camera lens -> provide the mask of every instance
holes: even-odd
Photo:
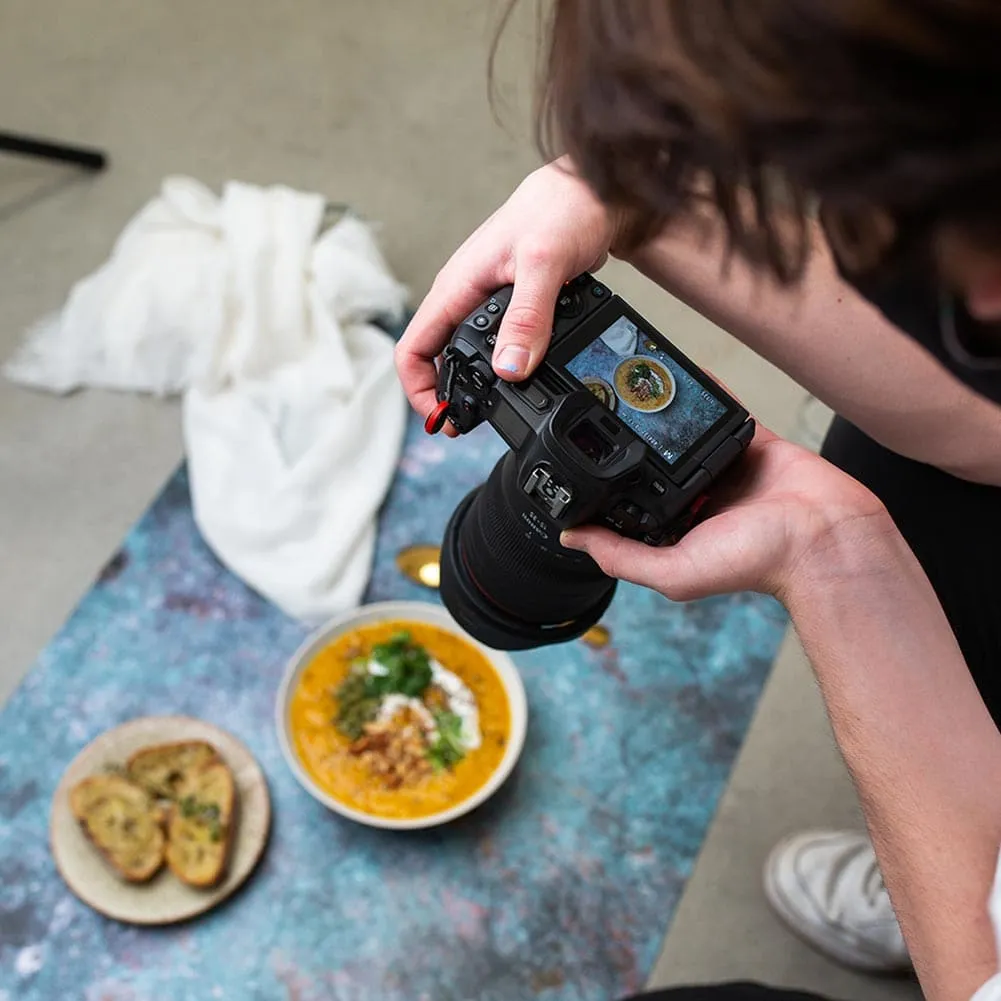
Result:
[[[441,592],[444,603],[461,626],[480,641],[496,649],[526,649],[577,638],[601,617],[614,595],[615,584],[587,555],[566,549],[559,544],[558,530],[540,513],[519,485],[517,458],[509,452],[496,465],[486,482],[462,501],[449,522],[442,545]]]

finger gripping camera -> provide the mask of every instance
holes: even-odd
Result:
[[[655,547],[675,541],[690,527],[712,484],[741,456],[754,435],[754,423],[744,408],[608,287],[585,273],[565,285],[555,306],[552,343],[540,367],[524,382],[510,383],[495,375],[491,361],[498,331],[513,289],[505,286],[476,308],[457,328],[442,357],[437,384],[438,406],[427,419],[426,430],[435,434],[448,421],[462,434],[488,421],[510,447],[484,483],[463,499],[449,521],[442,547],[441,592],[445,604],[466,631],[495,649],[524,649],[576,638],[597,622],[612,600],[616,584],[585,554],[565,549],[558,539],[563,529],[596,523]]]

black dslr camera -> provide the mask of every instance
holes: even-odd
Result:
[[[539,368],[525,382],[508,383],[494,374],[490,358],[513,287],[501,288],[462,322],[443,354],[437,385],[438,406],[427,419],[426,431],[436,434],[448,419],[463,434],[487,419],[510,447],[485,482],[462,500],[449,521],[442,546],[441,591],[445,606],[470,634],[495,649],[525,649],[576,638],[597,622],[610,603],[617,585],[585,554],[565,549],[559,540],[561,530],[587,523],[603,524],[624,535],[655,546],[675,541],[690,527],[712,484],[744,451],[754,435],[754,422],[738,403],[605,285],[585,273],[565,285],[556,305],[551,347]]]

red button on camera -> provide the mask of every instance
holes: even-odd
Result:
[[[441,431],[444,426],[450,404],[446,399],[438,403],[428,416],[424,425],[424,429],[428,435],[433,435]]]

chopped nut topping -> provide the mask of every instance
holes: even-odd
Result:
[[[363,735],[350,746],[350,753],[360,758],[375,776],[379,777],[389,789],[398,788],[402,785],[414,785],[433,771],[426,757],[425,733],[421,719],[411,709],[403,709],[388,720],[371,722],[365,725]]]

